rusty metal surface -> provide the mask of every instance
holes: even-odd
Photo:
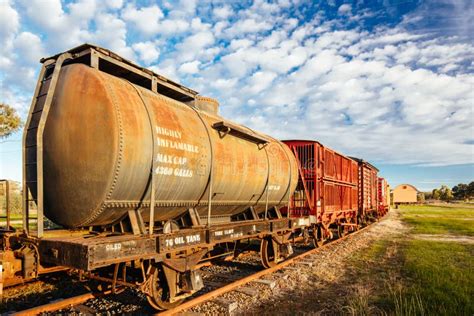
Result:
[[[69,298],[54,301],[50,303],[14,313],[11,315],[22,316],[28,316],[39,315],[45,313],[53,313],[61,309],[68,308],[72,306],[80,304],[87,301],[87,300],[103,296],[104,295],[110,294],[110,291],[107,291],[103,293],[88,293]]]
[[[111,224],[124,216],[131,209],[150,209],[150,171],[153,158],[156,183],[154,220],[167,220],[175,217],[195,206],[202,217],[206,218],[209,201],[210,176],[212,167],[212,216],[229,216],[240,213],[251,205],[261,212],[268,208],[286,203],[297,181],[295,159],[280,142],[236,124],[243,132],[257,139],[265,139],[267,144],[260,144],[238,134],[226,133],[212,127],[215,123],[223,122],[223,118],[213,113],[212,108],[199,109],[140,87],[121,79],[81,64],[71,64],[62,68],[44,132],[44,204],[45,215],[56,223],[68,227]],[[156,139],[157,153],[153,156],[152,147],[153,135]],[[144,102],[153,109],[153,117],[149,118]],[[143,211],[143,219],[148,220],[148,211]]]
[[[378,181],[378,188],[377,186],[378,192],[378,209],[379,213],[383,215],[385,213],[389,210],[390,204],[390,189],[387,180],[379,176]]]
[[[358,158],[350,157],[354,160],[358,162],[359,184],[359,190],[358,194],[359,198],[359,212],[363,215],[376,211],[378,206],[378,169],[367,161]]]
[[[358,167],[357,162],[315,141],[309,141],[294,140],[290,141],[284,141],[289,147],[297,159],[299,170],[299,182],[292,201],[290,209],[291,216],[304,216],[313,215],[317,217],[318,221],[327,224],[332,223],[341,218],[347,219],[355,217],[358,209],[358,198],[357,194],[358,176]]]

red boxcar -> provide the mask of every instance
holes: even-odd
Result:
[[[378,216],[381,217],[385,215],[388,212],[390,203],[390,195],[389,186],[387,182],[384,178],[380,177],[378,179]]]
[[[359,206],[359,222],[363,223],[369,220],[378,218],[377,210],[378,208],[378,169],[374,166],[366,161],[358,158],[350,157],[358,162],[358,176],[359,180],[358,184],[359,190],[358,194]]]
[[[299,178],[297,187],[290,202],[289,211],[291,217],[314,216],[319,231],[320,239],[324,240],[331,235],[329,227],[337,226],[342,234],[356,223],[358,208],[358,166],[357,162],[315,141],[295,140],[282,141],[288,145],[297,158],[299,173]],[[285,214],[288,210],[282,210]]]

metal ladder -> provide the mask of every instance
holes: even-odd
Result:
[[[64,53],[56,59],[45,60],[41,69],[23,135],[23,231],[30,235],[30,203],[35,202],[37,206],[37,224],[36,237],[42,237],[44,232],[43,181],[43,134],[45,125],[52,102],[54,93],[58,80],[61,68],[65,60],[72,57],[69,53]],[[32,198],[36,195],[36,199]]]

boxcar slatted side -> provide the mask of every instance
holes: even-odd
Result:
[[[390,202],[390,192],[388,183],[387,182],[385,178],[379,177],[378,180],[378,185],[377,189],[378,197],[378,207],[379,217],[385,215],[387,211],[388,213]]]
[[[358,186],[357,163],[351,159],[338,153],[327,147],[317,142],[311,141],[284,141],[295,155],[297,159],[299,171],[299,176],[298,185],[293,197],[290,210],[290,215],[295,217],[312,215],[317,216],[318,221],[324,222],[328,221],[333,222],[339,219],[350,216],[344,212],[352,212],[352,216],[358,210],[357,187]]]
[[[358,165],[359,183],[358,202],[359,200],[359,213],[361,217],[373,216],[377,212],[378,204],[378,169],[369,163],[361,159],[352,157],[353,160],[357,161]]]

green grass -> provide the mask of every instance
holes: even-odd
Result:
[[[404,295],[404,299],[422,303],[418,311],[430,315],[474,315],[474,306],[472,300],[474,296],[474,245],[453,242],[446,242],[419,240],[406,238],[402,247],[403,265],[402,274],[410,284]],[[403,206],[400,211],[402,215],[402,220],[408,224],[411,229],[410,234],[446,234],[474,236],[474,209],[461,206]]]
[[[442,234],[463,235],[474,236],[474,221],[459,220],[455,219],[431,218],[405,218],[405,222],[406,222],[414,227],[412,232],[416,234]]]
[[[410,228],[408,232],[395,238],[379,239],[368,248],[354,258],[353,265],[359,272],[359,284],[372,288],[367,301],[363,298],[352,298],[348,303],[346,310],[349,314],[374,314],[391,315],[474,315],[474,245],[456,242],[444,242],[428,240],[421,240],[414,238],[414,234],[433,234],[474,235],[474,212],[473,208],[432,206],[404,206],[399,209],[401,218]]]
[[[381,260],[384,255],[389,244],[389,240],[383,240],[383,239],[375,242],[365,251],[364,256],[364,257],[369,258],[371,258],[375,260]]]
[[[422,300],[424,312],[429,315],[472,315],[474,312],[474,303],[472,299],[474,296],[474,246],[470,245],[452,242],[448,243],[444,242],[413,240],[407,240],[403,246],[402,251],[404,262],[402,270],[402,275],[408,280],[410,285],[406,290],[406,297],[417,297]]]
[[[402,206],[400,210],[403,220],[413,228],[412,233],[419,234],[449,234],[474,236],[474,209],[470,208],[456,207],[430,206]]]

